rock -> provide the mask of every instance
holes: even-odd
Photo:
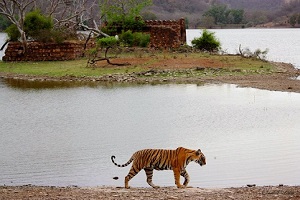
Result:
[[[257,185],[255,184],[247,184],[247,187],[255,187]]]

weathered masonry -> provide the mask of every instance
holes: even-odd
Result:
[[[73,60],[84,56],[85,50],[85,42],[81,41],[68,41],[61,43],[48,43],[36,42],[28,42],[26,52],[24,53],[22,44],[19,42],[9,42],[6,50],[5,55],[2,59],[4,61],[52,61]],[[146,27],[145,32],[150,33],[150,41],[149,48],[161,48],[166,49],[173,48],[177,48],[186,43],[186,38],[185,19],[180,19],[178,20],[150,20],[146,21]],[[94,44],[89,44],[88,44],[90,48]]]
[[[185,21],[182,17],[182,19],[176,20],[150,20],[146,21],[146,24],[150,34],[150,48],[177,48],[186,43],[186,34]]]
[[[84,50],[84,42],[76,41],[70,41],[57,44],[59,43],[50,43],[32,42],[28,42],[27,49],[25,53],[23,53],[23,48],[22,43],[18,42],[9,42],[7,48],[5,52],[5,56],[1,59],[4,61],[52,61],[73,60],[83,56]]]

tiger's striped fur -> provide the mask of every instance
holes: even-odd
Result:
[[[122,165],[117,164],[114,160],[116,156],[111,156],[111,159],[114,164],[119,167],[124,167],[128,166],[132,162],[133,162],[132,166],[128,174],[125,178],[125,188],[129,188],[129,181],[138,173],[143,169],[145,170],[147,178],[147,183],[154,188],[159,187],[152,183],[153,170],[173,170],[174,174],[175,182],[178,188],[185,187],[189,184],[190,178],[185,168],[192,161],[196,162],[201,166],[206,164],[206,160],[204,155],[200,149],[196,150],[192,150],[181,147],[179,147],[175,150],[157,149],[146,149],[140,150],[134,153],[131,157],[128,162]],[[186,178],[182,186],[180,183],[180,175]]]

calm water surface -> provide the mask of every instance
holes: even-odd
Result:
[[[240,44],[244,49],[248,47],[253,52],[257,49],[265,50],[267,47],[269,50],[267,57],[268,60],[280,62],[292,63],[295,67],[300,68],[300,54],[299,56],[300,48],[300,29],[294,28],[296,29],[213,29],[209,31],[214,32],[216,37],[220,40],[222,48],[225,52],[233,54],[237,54]],[[187,32],[187,43],[190,44],[193,39],[201,36],[201,30],[193,29],[188,29]]]
[[[19,83],[0,79],[0,184],[12,185],[29,184],[65,186],[69,185],[90,186],[108,185],[123,186],[123,180],[130,168],[118,168],[111,163],[110,156],[115,154],[117,163],[124,164],[136,150],[147,148],[175,148],[182,146],[193,149],[201,148],[207,158],[207,166],[201,167],[195,163],[190,163],[187,169],[191,177],[191,185],[201,187],[222,187],[239,186],[247,184],[268,185],[284,184],[299,185],[300,143],[300,94],[295,93],[275,92],[244,88],[237,88],[233,85],[211,85],[199,86],[195,85],[119,86],[83,86],[75,87],[65,86],[40,88],[31,82],[28,89],[25,82],[22,88],[18,87]],[[162,186],[174,186],[172,171],[155,171],[153,180],[155,184]],[[131,185],[136,187],[147,186],[145,173],[141,172],[131,181]],[[112,180],[114,176],[120,177],[118,181]]]

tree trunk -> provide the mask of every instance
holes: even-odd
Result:
[[[21,35],[21,38],[20,38],[23,48],[23,53],[22,51],[23,55],[27,50],[27,43],[26,34],[24,30],[18,27],[18,29]]]

